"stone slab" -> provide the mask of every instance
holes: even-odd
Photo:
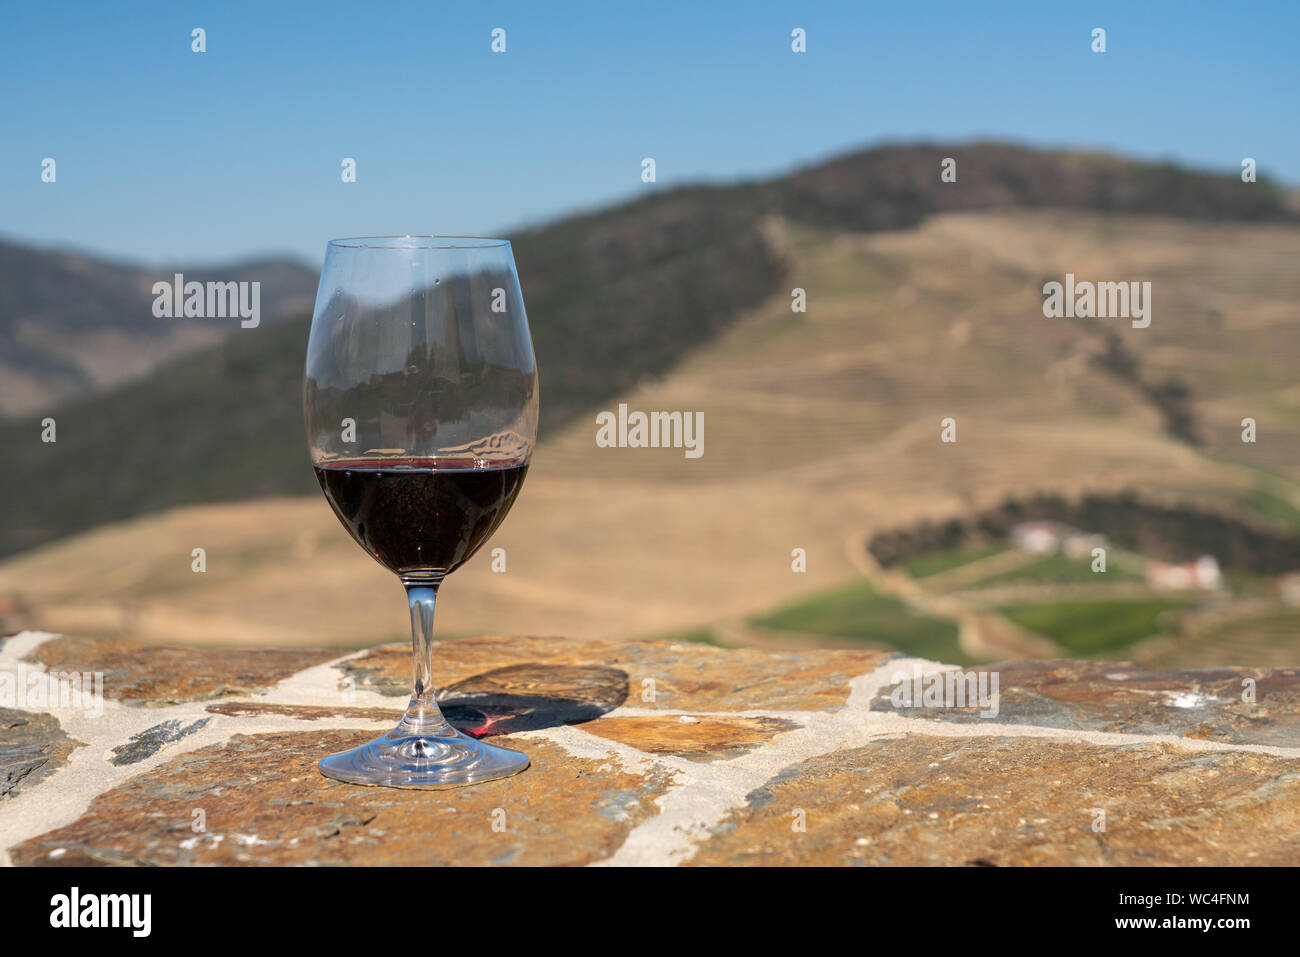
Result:
[[[699,845],[691,864],[704,865],[1300,865],[1300,761],[1247,752],[1193,752],[1155,743],[1114,747],[1022,737],[943,738],[910,734],[828,754],[791,766],[748,794],[744,806],[728,814]],[[1105,831],[1093,830],[1103,810]]]
[[[620,643],[540,637],[485,637],[440,643],[434,658],[435,680],[444,688],[494,671],[523,665],[538,666],[616,669],[625,673],[629,706],[677,711],[803,710],[833,710],[843,706],[849,694],[849,679],[871,671],[891,655],[875,651],[825,651],[775,652],[650,641]],[[357,686],[392,695],[410,693],[410,649],[404,645],[387,645],[345,663],[344,670],[355,678]]]
[[[612,854],[635,825],[656,812],[654,799],[666,790],[671,774],[659,768],[629,773],[612,760],[576,759],[552,743],[530,740],[510,743],[530,755],[532,766],[521,775],[460,789],[434,792],[348,785],[322,777],[314,765],[321,756],[355,746],[374,736],[371,732],[322,730],[297,733],[235,735],[229,742],[181,755],[99,796],[79,820],[21,844],[10,852],[15,863],[34,865],[98,864],[131,865],[310,865],[389,864],[394,865],[585,864]],[[205,831],[194,832],[195,812],[201,812]]]
[[[103,672],[105,698],[144,706],[160,706],[219,697],[244,695],[265,690],[298,671],[340,657],[338,650],[306,649],[256,649],[159,646],[124,640],[97,640],[61,637],[41,643],[27,658],[51,671]]]
[[[0,800],[17,795],[22,789],[32,787],[65,765],[73,750],[81,745],[67,736],[57,718],[48,714],[35,714],[0,707]]]
[[[633,747],[645,753],[671,755],[702,762],[733,758],[748,753],[769,742],[779,734],[800,727],[796,722],[778,718],[745,716],[725,717],[683,714],[659,716],[622,716],[604,717],[583,725],[585,732]]]
[[[1165,671],[1148,671],[1130,665],[1088,661],[1038,660],[981,666],[979,670],[998,673],[999,697],[997,717],[980,717],[978,709],[894,708],[888,687],[872,701],[872,710],[893,711],[909,716],[941,721],[1023,724],[1054,728],[1140,734],[1169,734],[1230,743],[1300,748],[1300,669],[1261,670],[1241,668]],[[1246,700],[1248,691],[1255,700]]]

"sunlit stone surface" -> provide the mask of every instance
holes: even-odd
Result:
[[[871,651],[766,651],[649,641],[613,642],[533,637],[487,637],[442,643],[435,654],[443,712],[460,729],[528,753],[533,765],[517,777],[438,792],[357,787],[326,779],[315,768],[319,757],[365,741],[392,725],[408,697],[410,648],[393,644],[358,653],[177,648],[22,634],[0,644],[0,674],[33,669],[103,673],[102,707],[70,711],[29,703],[0,710],[0,849],[15,864],[432,864],[1013,865],[1300,864],[1300,671],[1242,667],[1150,673],[1126,664],[1085,661],[1014,661],[980,669],[998,677],[997,709],[897,706],[891,694],[896,675],[951,670]]]

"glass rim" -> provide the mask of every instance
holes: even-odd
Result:
[[[462,236],[414,235],[401,235],[346,237],[329,240],[326,247],[357,249],[480,249],[510,247],[509,240],[483,237]]]

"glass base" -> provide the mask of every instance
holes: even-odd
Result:
[[[470,737],[441,721],[431,728],[424,729],[406,720],[393,730],[360,747],[330,755],[318,761],[318,769],[327,777],[353,784],[419,789],[446,789],[489,781],[519,773],[529,766],[529,758],[521,752],[488,744]]]

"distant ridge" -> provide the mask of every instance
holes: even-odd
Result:
[[[996,141],[959,145],[892,145],[848,154],[804,168],[766,185],[772,204],[789,217],[817,225],[856,230],[896,229],[912,226],[933,213],[980,209],[1050,207],[1123,213],[1154,214],[1201,220],[1298,220],[1297,212],[1287,207],[1285,191],[1265,178],[1247,185],[1237,176],[1192,170],[1169,163],[1149,163],[1101,153],[1078,151],[1043,151]],[[957,160],[957,182],[940,182],[940,164],[947,156]]]
[[[64,399],[104,389],[151,371],[160,363],[219,341],[232,327],[217,320],[177,322],[152,317],[152,284],[181,272],[189,280],[257,281],[261,283],[261,311],[268,322],[310,308],[315,292],[316,272],[298,263],[282,259],[254,259],[221,266],[194,264],[145,268],[72,252],[40,250],[0,239],[0,379],[6,386],[0,393],[0,416],[49,409]]]

